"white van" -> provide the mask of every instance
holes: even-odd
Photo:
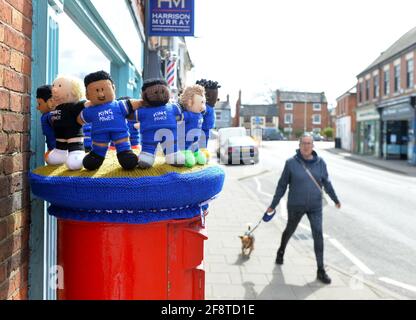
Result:
[[[227,128],[220,128],[218,131],[217,155],[219,158],[220,154],[220,149],[225,146],[226,142],[227,142],[228,138],[233,137],[247,136],[246,128],[242,127],[229,127]]]

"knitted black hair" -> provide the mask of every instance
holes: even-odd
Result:
[[[103,80],[110,80],[113,84],[114,82],[110,74],[105,71],[101,70],[93,73],[88,74],[84,79],[84,84],[87,89],[88,85],[92,83],[93,82]]]
[[[36,93],[36,98],[38,99],[42,99],[46,102],[47,101],[51,98],[52,94],[52,86],[50,85],[45,85],[38,87]]]
[[[218,83],[217,81],[214,81],[203,79],[196,81],[196,84],[203,86],[206,89],[217,89],[221,87]]]
[[[166,80],[159,78],[151,78],[153,79],[148,79],[144,81],[142,87],[142,91],[144,91],[149,87],[156,85],[162,85],[166,86],[168,85],[166,81]]]

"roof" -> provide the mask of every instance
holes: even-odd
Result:
[[[224,101],[218,101],[215,105],[215,109],[231,109],[231,107],[229,103],[230,102]]]
[[[240,112],[240,116],[273,116],[277,117],[278,115],[278,109],[276,104],[271,104],[273,105],[242,105],[241,108]]]
[[[327,101],[326,97],[324,92],[315,93],[311,92],[306,92],[286,91],[282,91],[278,90],[279,98],[280,102],[300,102],[321,103],[326,103]]]
[[[356,87],[356,86],[354,86],[348,90],[338,97],[336,99],[337,101],[343,98],[348,95],[355,95],[357,94]]]
[[[395,56],[405,50],[416,44],[416,26],[414,28],[407,32],[394,43],[385,51],[372,63],[363,71],[358,75],[358,77],[364,73],[369,71],[378,65]]]

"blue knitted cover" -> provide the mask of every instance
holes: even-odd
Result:
[[[208,206],[203,203],[219,194],[223,186],[224,180],[224,172],[219,166],[203,166],[198,170],[184,171],[183,173],[171,172],[158,176],[122,177],[101,178],[80,176],[47,176],[33,172],[29,173],[31,187],[33,194],[51,203],[49,213],[61,218],[90,221],[137,223],[145,223],[172,219],[189,218],[197,215]]]

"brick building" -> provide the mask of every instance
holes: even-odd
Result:
[[[386,50],[371,64],[357,76],[357,97],[358,101],[357,110],[357,153],[380,156],[386,159],[407,159],[411,164],[416,164],[415,132],[416,128],[415,106],[416,88],[415,80],[416,72],[414,65],[416,50],[416,28],[413,28],[401,37]]]
[[[304,132],[322,132],[324,128],[329,127],[329,114],[327,106],[327,100],[324,92],[319,93],[284,91],[276,90],[276,98],[279,114],[279,127],[281,131],[292,138],[299,135]]]
[[[32,26],[32,6],[30,1],[0,0],[0,299],[26,299],[28,295],[29,237],[30,212],[29,191],[27,176],[30,155],[29,142],[30,138],[29,134],[30,126],[31,58]]]
[[[355,143],[356,139],[355,135],[356,129],[356,120],[355,109],[357,105],[356,93],[356,89],[357,88],[353,87],[335,100],[337,100],[337,105],[335,110],[336,114],[336,132],[335,137],[340,138],[341,142],[341,148],[346,150],[351,151],[355,150]]]

